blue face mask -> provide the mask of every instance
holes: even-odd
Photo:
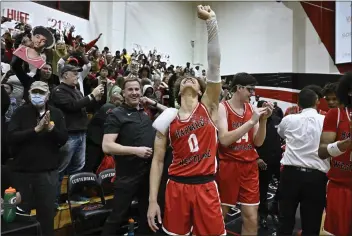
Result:
[[[46,95],[36,94],[30,94],[30,98],[31,102],[34,106],[42,106],[46,103],[45,102]]]

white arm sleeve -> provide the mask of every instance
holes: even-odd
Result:
[[[176,118],[178,111],[177,109],[173,108],[168,108],[162,112],[153,123],[153,127],[158,131],[164,135],[166,135],[166,133],[172,121]]]
[[[212,17],[212,18],[206,21],[206,24],[208,35],[207,53],[208,63],[207,82],[212,83],[219,83],[221,82],[220,69],[221,56],[219,40],[218,35],[218,26],[217,22],[216,17]]]

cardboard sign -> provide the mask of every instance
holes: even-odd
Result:
[[[16,49],[13,54],[18,57],[35,67],[35,68],[40,69],[46,64],[46,61],[39,55],[38,57],[32,58],[29,57],[30,51],[35,50],[33,49],[28,47],[21,45],[23,46],[18,46],[20,47]]]

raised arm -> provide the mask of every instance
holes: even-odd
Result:
[[[208,34],[207,55],[208,61],[207,84],[205,93],[202,98],[202,102],[207,108],[213,118],[217,118],[217,113],[219,102],[219,98],[221,91],[221,86],[220,67],[221,57],[219,41],[218,34],[218,26],[215,13],[209,6],[203,6],[199,5],[198,8],[198,18],[206,21],[207,32]]]

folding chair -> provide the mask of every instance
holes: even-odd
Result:
[[[98,174],[99,181],[103,189],[105,196],[110,195],[114,193],[114,185],[112,181],[113,181],[116,172],[115,169],[108,169],[103,171]],[[138,215],[138,202],[136,199],[131,202],[131,206],[129,212],[128,217],[122,224],[119,233],[123,234],[127,232],[128,228],[128,218],[129,218],[134,218],[135,220]],[[135,222],[135,229],[139,228],[138,227],[138,222]],[[112,205],[108,201],[108,206]]]
[[[106,219],[109,215],[111,211],[106,205],[106,203],[103,190],[97,177],[94,173],[83,172],[69,176],[67,188],[68,196],[68,202],[70,213],[71,220],[74,231],[74,235],[85,235],[90,234],[101,231]],[[83,204],[78,204],[73,202],[73,196],[78,197],[86,197],[90,195],[89,197],[99,197],[101,201],[95,202],[91,202]]]
[[[113,194],[114,190],[113,182],[112,181],[115,176],[115,169],[108,169],[99,173],[98,176],[100,183],[103,189],[104,193],[105,196]]]

